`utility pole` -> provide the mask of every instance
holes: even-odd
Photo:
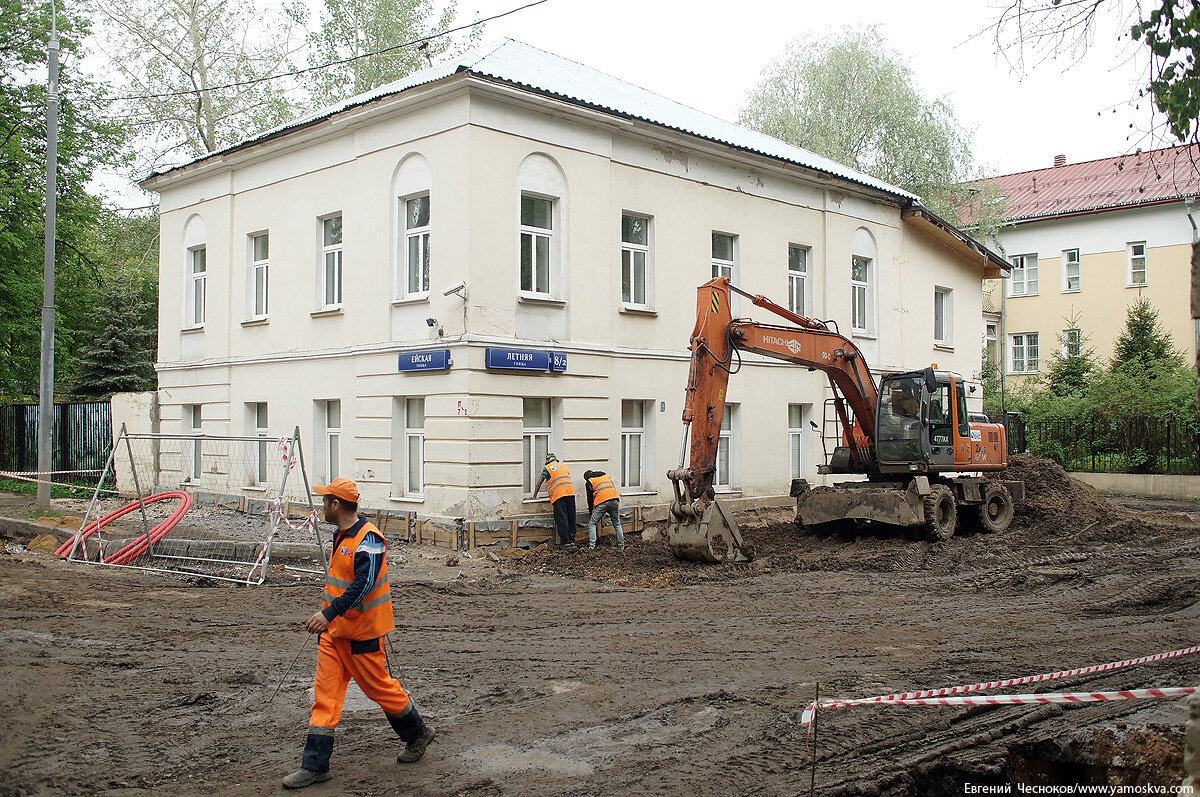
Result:
[[[37,508],[44,510],[50,509],[52,456],[53,406],[54,379],[55,289],[56,195],[59,44],[56,26],[56,8],[52,0],[52,29],[48,47],[49,77],[48,81],[46,130],[47,138],[45,206],[44,283],[42,314],[39,400]]]

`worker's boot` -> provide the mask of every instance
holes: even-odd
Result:
[[[297,789],[305,787],[330,780],[331,775],[328,771],[324,772],[315,772],[302,768],[283,778],[282,784],[284,788],[293,789]]]
[[[401,763],[410,763],[418,761],[424,754],[427,747],[434,739],[436,734],[434,729],[427,724],[421,735],[416,738],[406,743],[405,748],[401,751],[397,757],[397,761]]]

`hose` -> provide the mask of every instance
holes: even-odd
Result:
[[[140,502],[134,501],[85,526],[76,536],[69,539],[54,552],[61,557],[67,557],[74,547],[76,538],[83,542],[95,532],[143,505],[165,500],[178,499],[181,504],[172,514],[152,528],[149,533],[151,543],[155,543],[162,539],[182,518],[190,508],[192,501],[190,494],[182,491],[168,491],[147,496]],[[120,549],[105,561],[101,553],[101,561],[110,564],[126,564],[146,551],[148,546],[146,536],[143,534]]]

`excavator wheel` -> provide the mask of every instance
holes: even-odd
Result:
[[[1014,502],[1008,490],[1003,484],[992,482],[987,485],[984,491],[983,502],[977,509],[977,519],[981,530],[988,533],[1002,532],[1009,527],[1014,515]]]
[[[931,486],[931,493],[923,498],[925,518],[924,526],[930,536],[937,541],[944,541],[952,537],[955,532],[957,521],[957,506],[953,492],[947,485],[935,484]]]

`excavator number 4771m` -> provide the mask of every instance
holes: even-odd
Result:
[[[728,380],[740,351],[752,352],[821,371],[829,377],[841,439],[820,473],[860,475],[863,479],[813,487],[803,479],[794,479],[790,492],[796,499],[798,524],[813,527],[869,521],[903,527],[923,527],[934,540],[948,540],[961,520],[989,533],[1006,529],[1013,518],[1014,501],[1023,497],[1024,483],[998,477],[1008,464],[1005,431],[1003,425],[969,420],[965,386],[959,374],[931,369],[883,375],[878,385],[859,349],[830,322],[804,317],[718,277],[698,288],[697,317],[690,344],[691,360],[683,416],[686,465],[668,472],[674,493],[669,516],[668,543],[677,557],[713,562],[746,561],[754,557],[728,510],[715,497],[713,487],[716,457]],[[730,299],[734,292],[791,323],[787,326],[732,318]]]

